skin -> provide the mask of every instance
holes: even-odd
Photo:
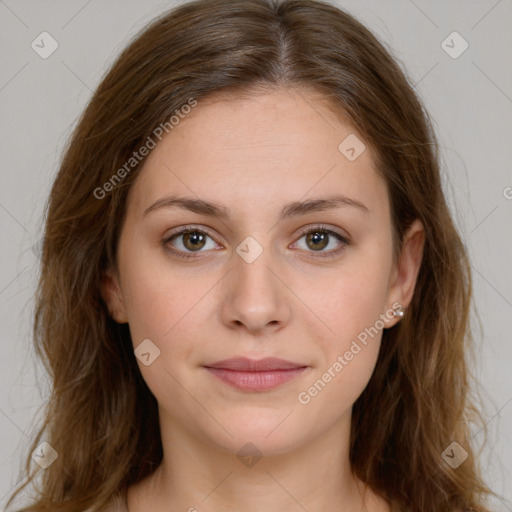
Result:
[[[386,315],[385,329],[400,321],[389,314],[394,303],[401,303],[405,311],[412,298],[423,251],[424,229],[418,220],[409,228],[398,263],[393,262],[389,199],[385,183],[375,170],[369,147],[355,161],[349,161],[337,148],[351,132],[364,139],[355,129],[328,110],[317,93],[279,89],[236,98],[217,95],[213,100],[203,101],[153,149],[128,196],[127,211],[120,237],[117,267],[107,269],[102,280],[102,295],[116,322],[128,322],[134,347],[149,338],[161,353],[148,367],[138,361],[141,373],[159,404],[164,461],[154,474],[128,489],[129,512],[156,511],[230,511],[259,512],[331,510],[389,512],[389,504],[369,489],[363,502],[362,483],[351,475],[349,460],[349,440],[352,406],[366,386],[374,370],[380,346],[381,329],[307,405],[298,401],[299,392],[307,391],[350,346],[360,333]],[[236,391],[210,374],[202,365],[235,356],[283,358],[309,367],[301,376],[269,392]],[[278,221],[279,210],[288,202],[327,197],[339,193],[365,204],[368,213],[352,206],[312,212]],[[171,193],[218,203],[229,209],[230,218],[221,219],[175,207],[162,207],[144,215],[144,210]],[[165,243],[175,229],[191,224],[209,234],[194,252],[183,235]],[[327,246],[301,235],[302,230],[322,224],[350,240],[347,246],[330,234]],[[250,235],[263,249],[259,257],[249,264],[235,250]],[[263,457],[250,467],[241,462],[236,453],[250,441]],[[170,248],[197,256],[189,260],[173,255]]]

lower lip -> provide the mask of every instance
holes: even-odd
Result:
[[[265,391],[273,389],[301,375],[308,368],[304,367],[294,369],[263,371],[252,372],[250,371],[239,371],[217,368],[206,367],[207,370],[215,376],[229,385],[235,388],[246,391]]]

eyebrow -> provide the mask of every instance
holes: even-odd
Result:
[[[282,209],[279,216],[279,221],[286,218],[304,215],[311,212],[322,211],[344,207],[353,207],[364,213],[368,213],[371,211],[361,202],[342,195],[336,195],[323,198],[311,199],[303,201],[296,201],[286,204]],[[146,209],[143,214],[144,217],[151,212],[164,208],[176,207],[191,211],[200,214],[213,217],[217,217],[221,219],[228,219],[230,216],[229,210],[221,204],[194,198],[179,196],[167,196],[158,200]]]

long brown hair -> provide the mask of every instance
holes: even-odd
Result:
[[[489,512],[484,503],[486,496],[494,493],[483,483],[470,441],[470,421],[484,421],[471,396],[472,377],[467,358],[472,346],[469,319],[472,291],[470,268],[466,251],[453,223],[440,183],[438,146],[432,124],[403,71],[382,44],[353,17],[329,4],[310,0],[199,0],[177,7],[156,19],[124,50],[98,86],[69,141],[49,198],[34,321],[34,343],[53,381],[43,423],[30,450],[46,439],[60,456],[45,470],[36,471],[28,456],[25,470],[27,478],[8,503],[28,484],[38,482],[34,502],[22,511],[74,511],[104,504],[113,496],[153,472],[163,459],[156,400],[144,382],[135,361],[128,326],[113,322],[99,293],[102,271],[109,265],[115,266],[118,235],[124,218],[127,194],[145,160],[126,166],[137,150],[187,104],[220,92],[285,87],[314,89],[362,133],[376,156],[376,166],[386,181],[391,204],[395,254],[399,254],[404,233],[414,219],[420,219],[426,230],[424,253],[413,300],[402,322],[384,332],[377,365],[366,389],[353,406],[350,458],[353,473],[397,509],[430,512],[462,510]],[[455,441],[468,453],[468,458],[454,470],[441,455]]]

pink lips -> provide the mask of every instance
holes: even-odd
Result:
[[[212,364],[204,365],[207,370],[215,376],[229,385],[238,389],[246,391],[266,391],[277,387],[289,381],[303,373],[307,366],[276,358],[267,358],[259,360],[254,360],[243,357],[219,361]]]

